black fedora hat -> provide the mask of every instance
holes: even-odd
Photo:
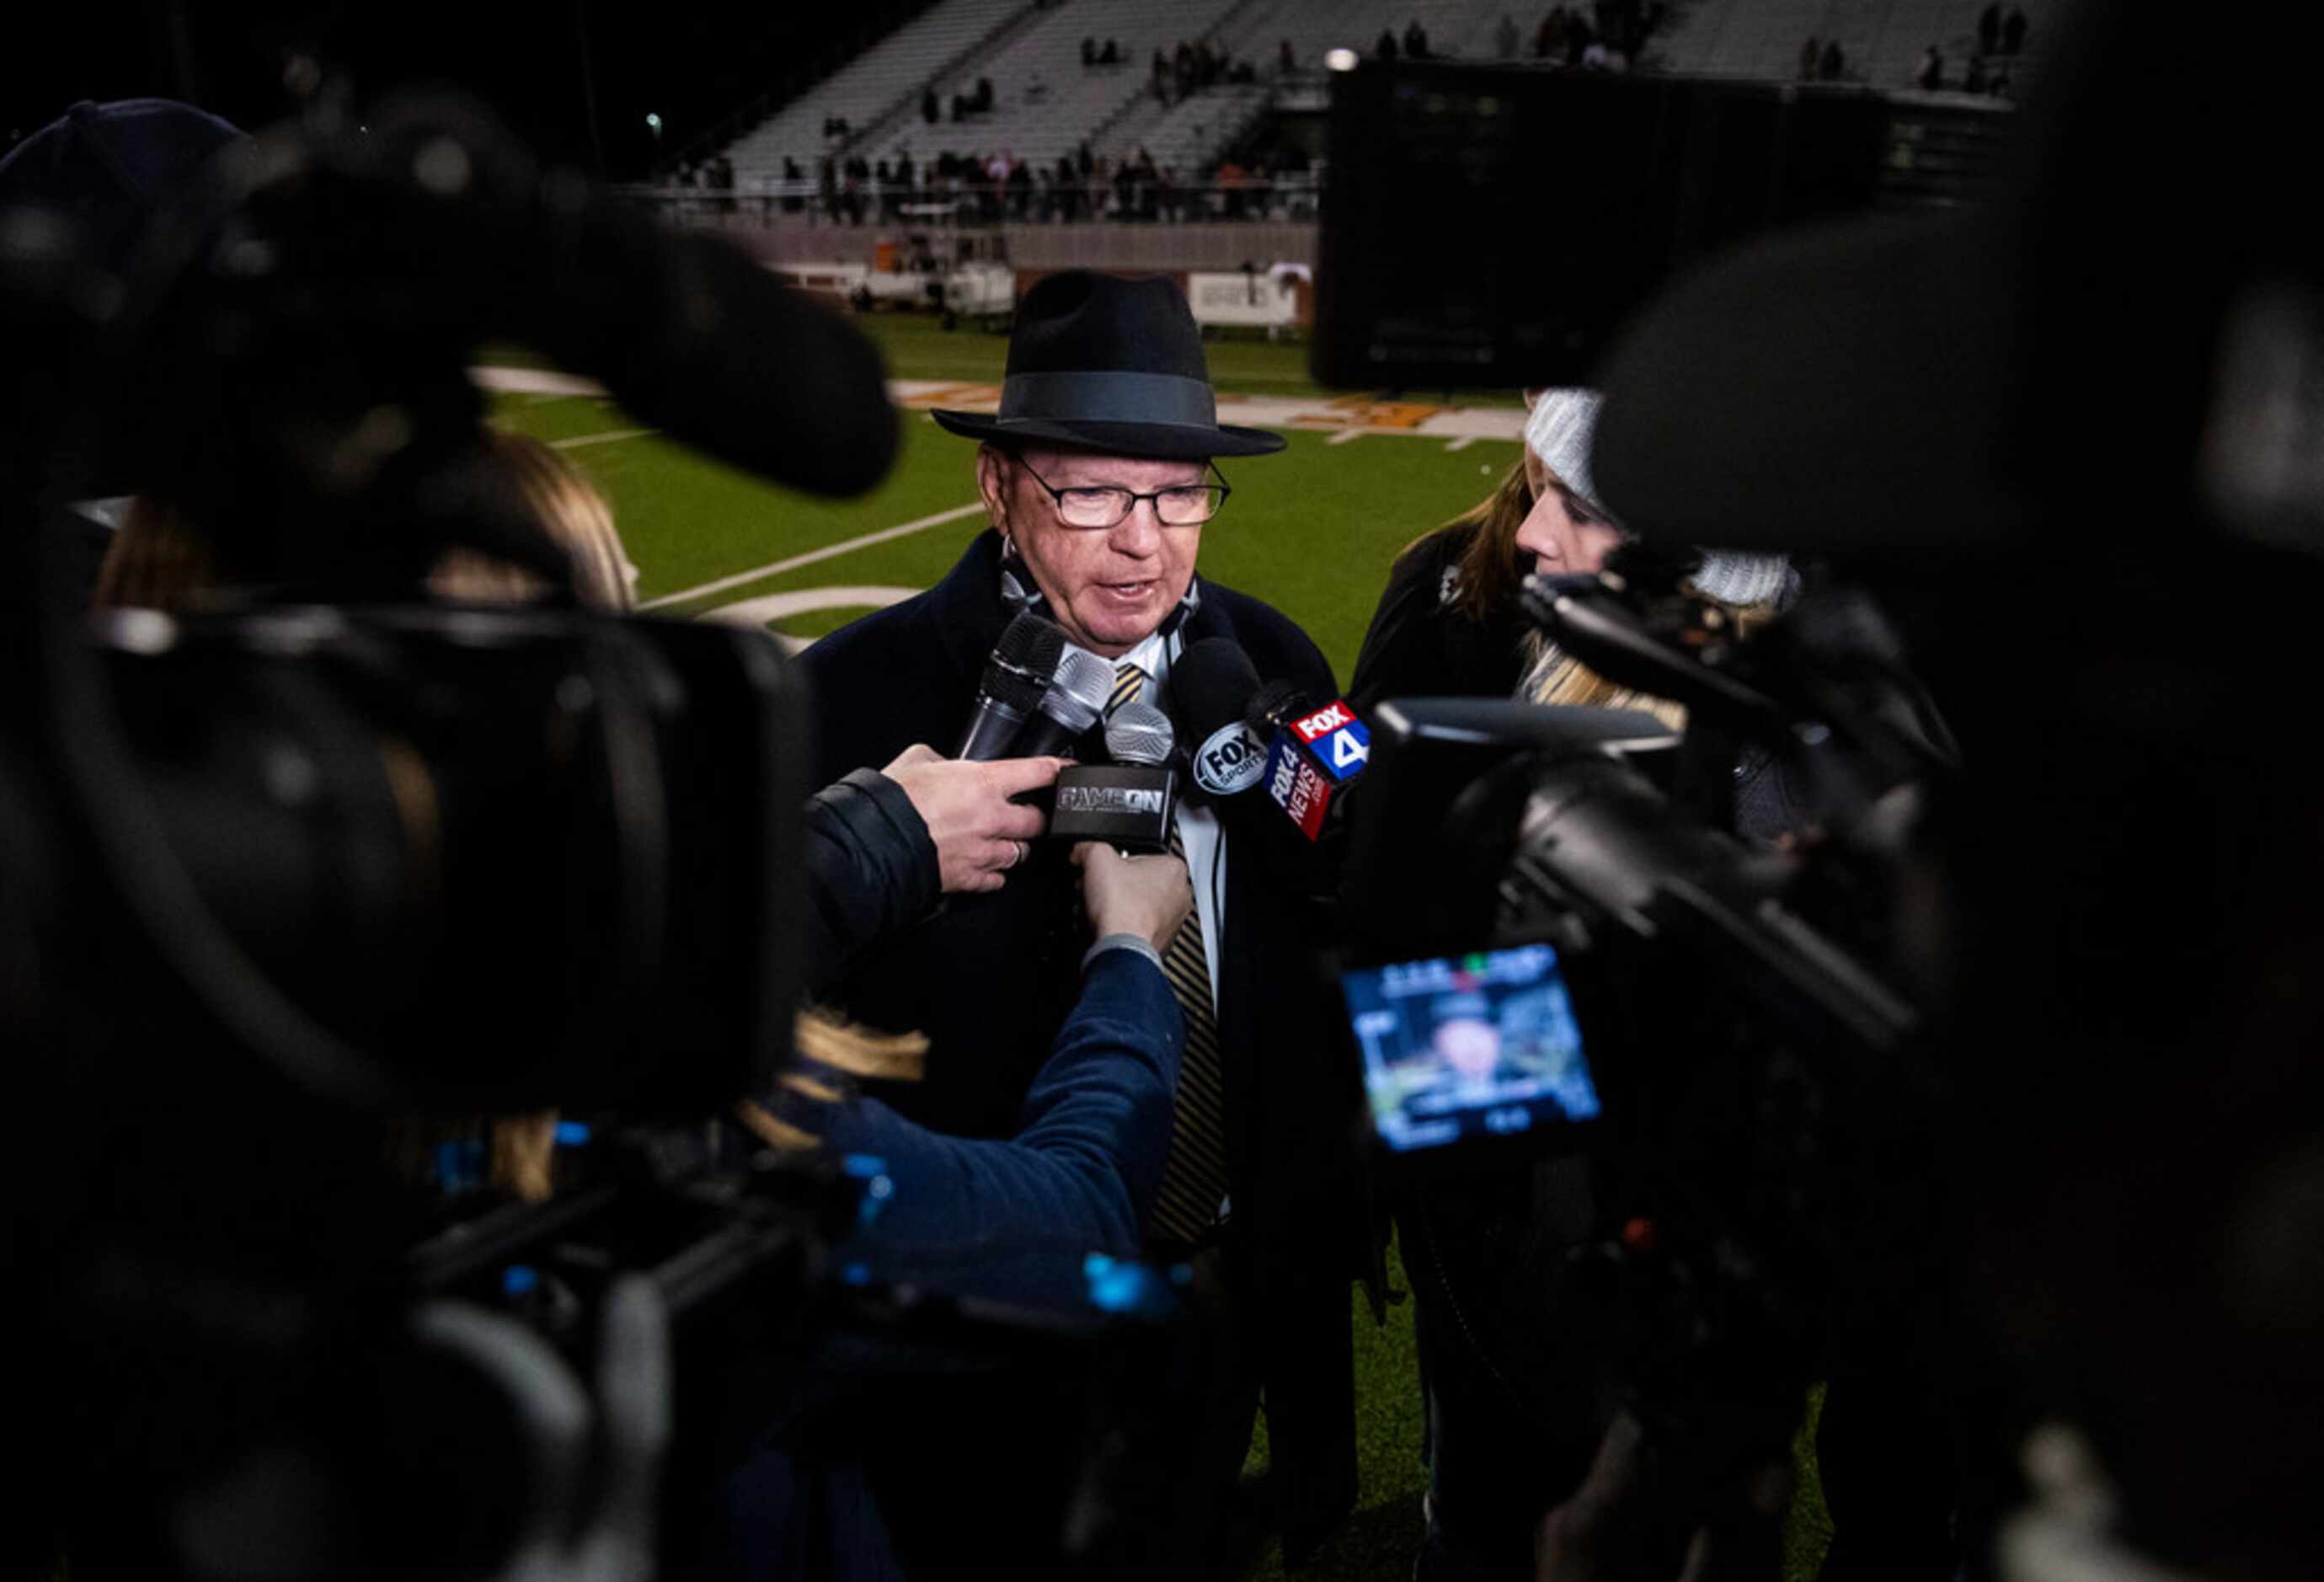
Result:
[[[999,412],[993,415],[936,409],[931,414],[946,430],[972,439],[1004,444],[1034,444],[1169,460],[1269,454],[1285,449],[1283,437],[1262,430],[1219,425],[1198,328],[1182,292],[1167,276],[1127,280],[1073,270],[1047,277],[1036,284],[1018,305]]]

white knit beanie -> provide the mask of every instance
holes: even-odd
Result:
[[[1722,550],[1704,550],[1701,565],[1685,579],[1700,596],[1730,606],[1774,606],[1779,608],[1788,605],[1797,590],[1797,578],[1786,556]]]
[[[1597,506],[1590,464],[1590,453],[1602,398],[1596,390],[1574,387],[1545,390],[1537,398],[1526,421],[1525,437],[1529,449],[1570,491]]]

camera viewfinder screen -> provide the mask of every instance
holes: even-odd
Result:
[[[1600,1105],[1555,951],[1545,944],[1397,964],[1342,975],[1352,1028],[1362,1051],[1368,1096],[1375,1129],[1388,1147],[1401,1152],[1435,1149],[1471,1136],[1507,1136],[1597,1117]]]

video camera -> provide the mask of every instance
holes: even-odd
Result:
[[[1909,1286],[1928,1254],[1932,1180],[1906,1162],[1925,1155],[1939,1075],[1929,1065],[1914,995],[1927,967],[1899,925],[1932,807],[1953,774],[1953,751],[1868,597],[1819,575],[1795,606],[1751,634],[1684,582],[1693,558],[1627,545],[1597,578],[1528,578],[1525,607],[1561,651],[1620,687],[1685,706],[1683,730],[1644,712],[1471,698],[1392,698],[1372,713],[1372,762],[1356,810],[1342,913],[1350,930],[1346,992],[1369,1093],[1376,1153],[1393,1172],[1457,1193],[1547,1157],[1592,1160],[1590,1224],[1555,1277],[1569,1350],[1599,1355],[1595,1377],[1664,1444],[1712,1457],[1702,1416],[1715,1403],[1753,1399],[1786,1423],[1833,1333]],[[1777,844],[1737,836],[1738,782],[1776,785],[1793,833]]]
[[[723,241],[667,235],[567,171],[540,169],[473,106],[430,98],[309,123],[239,146],[158,214],[124,277],[96,269],[55,214],[0,213],[0,306],[19,324],[6,410],[23,415],[0,478],[11,624],[0,757],[0,1007],[29,1133],[8,1160],[18,1306],[5,1322],[21,1437],[52,1435],[51,1476],[23,1507],[72,1528],[77,1574],[226,1575],[268,1553],[320,1575],[493,1574],[604,1492],[583,1442],[544,1446],[542,1416],[576,1411],[524,1346],[474,1329],[478,1313],[513,1318],[576,1364],[622,1362],[607,1305],[640,1275],[675,1331],[677,1435],[661,1485],[699,1492],[750,1446],[794,1385],[806,1337],[835,1322],[929,1339],[1065,1346],[1104,1335],[1138,1292],[1044,1315],[843,1279],[824,1255],[885,1189],[877,1159],[795,1162],[714,1124],[788,1066],[802,951],[803,690],[778,646],[755,633],[574,608],[570,569],[483,463],[475,352],[512,339],[598,381],[638,420],[723,459],[823,494],[858,493],[884,473],[899,437],[875,350]],[[196,531],[229,587],[192,614],[124,609],[91,622],[66,522],[86,498],[127,489]],[[530,1206],[482,1193],[478,1136],[497,1118],[556,1112],[558,1192]],[[521,566],[551,590],[529,606],[422,603],[428,567],[455,548]],[[484,1372],[447,1362],[462,1346],[501,1359]],[[1103,1511],[1084,1513],[1085,1548],[1109,1540]],[[656,1365],[613,1390],[654,1392]]]

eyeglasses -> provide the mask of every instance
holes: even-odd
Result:
[[[1180,485],[1142,494],[1120,486],[1055,487],[1019,458],[1015,462],[1054,499],[1060,521],[1069,527],[1093,530],[1110,529],[1129,518],[1139,501],[1151,501],[1158,522],[1167,526],[1198,526],[1214,517],[1231,491],[1214,465],[1210,469],[1220,480],[1215,484]]]

